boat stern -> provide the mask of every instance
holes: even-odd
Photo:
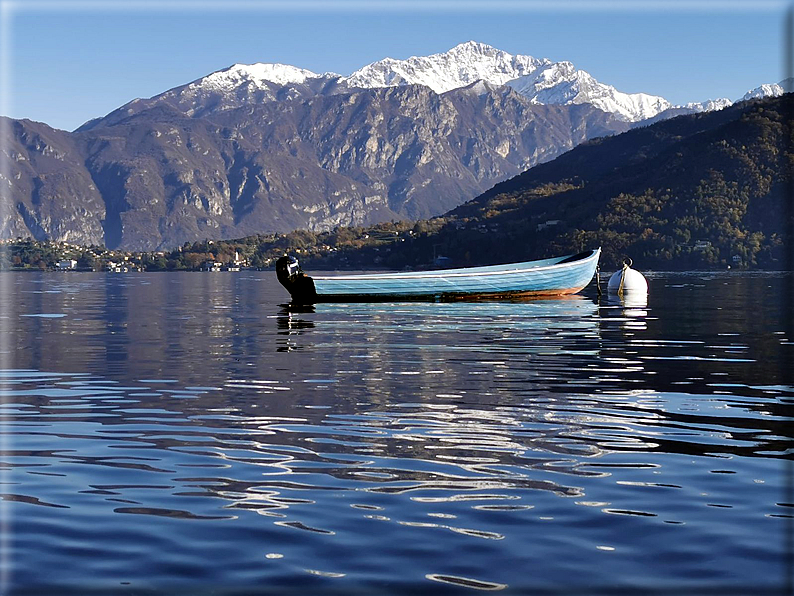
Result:
[[[293,302],[300,304],[311,304],[316,302],[317,296],[313,280],[303,272],[298,261],[295,257],[285,255],[278,259],[275,266],[278,280],[285,288],[289,292]]]

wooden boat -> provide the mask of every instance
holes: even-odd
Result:
[[[288,256],[281,257],[276,263],[277,277],[290,294],[294,303],[311,304],[319,302],[424,300],[440,301],[560,296],[579,292],[590,282],[596,272],[600,249],[550,259],[490,266],[415,272],[357,274],[353,275],[309,276],[302,271],[296,258]]]

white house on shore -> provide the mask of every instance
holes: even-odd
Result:
[[[58,270],[75,270],[77,263],[77,261],[73,259],[65,259],[67,260],[62,260],[58,262],[56,266]]]
[[[222,262],[207,261],[202,264],[201,269],[203,271],[221,271],[223,264]]]

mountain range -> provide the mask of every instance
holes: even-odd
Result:
[[[0,238],[23,236],[138,250],[170,248],[196,239],[216,239],[305,228],[317,231],[341,225],[369,224],[384,220],[426,218],[446,212],[508,178],[555,157],[588,139],[611,135],[675,115],[721,109],[733,103],[725,99],[677,107],[657,95],[623,93],[567,63],[512,55],[482,43],[467,42],[440,54],[403,60],[383,59],[346,76],[330,73],[319,74],[292,66],[275,64],[236,65],[148,99],[137,99],[68,133],[28,120],[7,121],[3,172],[0,179],[7,200],[0,211]],[[750,90],[746,98],[780,95],[787,81]]]

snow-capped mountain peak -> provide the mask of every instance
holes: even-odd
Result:
[[[233,88],[248,82],[261,86],[265,82],[274,83],[278,85],[303,84],[308,79],[323,76],[308,70],[288,65],[276,63],[256,63],[251,65],[241,64],[236,64],[226,69],[215,72],[193,83],[193,85],[206,88],[225,89]]]
[[[733,101],[728,98],[719,98],[717,99],[711,99],[701,102],[693,102],[687,103],[684,107],[698,112],[717,111],[733,105]]]
[[[539,104],[574,104],[589,103],[604,111],[614,113],[620,118],[627,121],[640,121],[653,116],[673,106],[668,101],[661,97],[641,93],[627,94],[619,91],[612,86],[601,83],[585,71],[577,70],[572,63],[565,61],[554,63],[548,63],[529,75],[514,80],[508,83],[514,89]]]
[[[764,84],[754,89],[748,91],[739,101],[769,97],[776,97],[781,95],[784,93],[783,80],[781,83],[775,84]]]
[[[555,62],[526,55],[513,55],[483,43],[468,41],[445,52],[425,57],[412,57],[405,60],[385,59],[365,66],[345,79],[350,86],[367,88],[419,84],[425,85],[439,93],[466,86],[478,80],[482,80],[492,85],[509,85],[519,93],[528,97],[535,103],[550,104],[590,103],[603,110],[614,113],[623,120],[638,121],[655,115],[672,106],[664,98],[642,94],[625,94],[610,86],[600,83],[587,72],[576,69],[572,63],[567,61]]]
[[[355,87],[371,88],[417,84],[425,85],[439,93],[466,86],[479,80],[483,80],[491,84],[502,85],[518,77],[528,74],[547,62],[528,56],[516,56],[482,43],[470,41],[456,46],[446,52],[423,57],[415,56],[402,60],[387,58],[368,65],[358,70],[345,79],[348,85]]]
[[[333,73],[318,74],[309,70],[279,63],[257,63],[253,64],[235,64],[225,69],[214,72],[191,83],[170,90],[153,98],[146,103],[163,100],[181,105],[187,115],[198,116],[211,112],[223,111],[247,105],[255,105],[265,102],[313,95],[316,91],[312,86],[325,84],[341,76]]]
[[[682,107],[698,112],[702,112],[720,110],[730,106],[737,102],[745,101],[753,99],[761,99],[769,97],[777,97],[785,93],[794,90],[794,79],[785,79],[777,83],[767,84],[763,84],[746,92],[743,96],[735,101],[735,102],[727,98],[723,98],[701,102],[691,102]]]

